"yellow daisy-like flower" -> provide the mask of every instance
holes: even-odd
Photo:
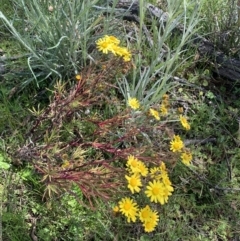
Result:
[[[160,112],[162,116],[166,116],[168,114],[168,110],[166,106],[163,104],[160,106]]]
[[[105,35],[104,37],[106,41],[107,41],[115,45],[119,45],[120,44],[120,40],[114,36],[110,35],[112,36]]]
[[[143,223],[143,225],[145,232],[150,232],[154,231],[155,227],[156,227],[159,220],[159,217],[156,211],[152,211],[151,214],[151,215],[150,219],[149,219]]]
[[[183,152],[181,155],[181,157],[182,163],[188,166],[189,166],[191,161],[192,161],[192,156],[191,152]]]
[[[124,54],[123,59],[125,62],[129,62],[131,59],[131,54],[130,53],[125,55]]]
[[[156,226],[154,223],[155,222],[149,221],[143,223],[144,231],[146,232],[150,232],[154,231],[154,230]]]
[[[112,51],[113,47],[113,43],[108,39],[105,37],[101,38],[96,41],[97,48],[98,50],[103,52],[104,54],[108,54],[109,51]]]
[[[132,56],[132,53],[131,55],[130,50],[129,52],[127,48],[122,48],[122,55],[123,59],[125,62],[129,62],[131,60]]]
[[[131,221],[135,222],[138,215],[138,209],[136,201],[135,203],[132,199],[125,197],[127,198],[122,198],[122,199],[119,203],[120,212],[127,217],[127,222],[131,222]]]
[[[148,173],[148,169],[143,162],[139,161],[138,165],[139,173],[141,176],[146,177]]]
[[[149,220],[151,217],[152,211],[149,206],[150,205],[146,205],[146,207],[141,209],[140,208],[139,215],[139,219],[142,221],[140,222],[145,222]]]
[[[177,152],[181,150],[184,146],[183,142],[180,137],[179,135],[174,135],[173,139],[170,143],[170,150],[174,152]]]
[[[180,115],[179,119],[180,117],[180,121],[182,125],[186,130],[190,130],[190,126],[187,120],[184,116]]]
[[[112,52],[114,55],[118,55],[122,57],[125,62],[127,62],[131,60],[132,55],[129,50],[125,47],[123,47],[117,46],[120,44],[120,40],[114,36],[110,36],[106,35],[104,37],[97,40],[96,42],[97,48],[98,50],[104,52],[102,53],[108,54],[108,52]]]
[[[138,192],[136,193],[140,192],[140,188],[142,185],[140,177],[138,174],[133,174],[135,175],[129,176],[125,175],[126,180],[127,178],[128,183],[128,187],[133,194],[135,193],[133,192]]]
[[[132,109],[136,110],[140,108],[140,104],[138,100],[135,98],[131,98],[131,96],[128,100],[128,104]]]
[[[127,55],[130,54],[130,53],[126,47],[119,47],[116,52],[117,52],[118,55],[121,56]]]
[[[151,202],[156,202],[154,203],[160,202],[158,203],[164,204],[165,202],[164,195],[165,197],[164,188],[164,184],[159,181],[153,180],[153,182],[149,182],[148,186],[146,188],[147,190],[145,192],[146,196],[149,197]]]
[[[164,186],[162,198],[160,202],[162,205],[168,202],[168,197],[172,195],[172,191],[169,190],[169,187]],[[173,189],[171,186],[170,187]]]
[[[150,111],[150,115],[152,115],[156,120],[160,120],[159,112],[151,108],[150,107],[149,113]]]
[[[151,210],[151,209],[147,204],[146,207],[140,210],[139,213],[139,218],[143,224],[143,225],[145,232],[150,232],[154,230],[159,220],[159,217],[156,211]]]
[[[114,52],[114,54],[118,55],[122,57],[123,57],[124,61],[126,62],[130,61],[132,56],[129,50],[125,47],[114,46],[113,50]]]
[[[137,174],[135,173],[139,173],[139,160],[133,156],[132,155],[128,156],[127,165],[127,166],[130,170],[131,172]]]

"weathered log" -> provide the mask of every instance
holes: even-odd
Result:
[[[228,80],[240,83],[240,59],[228,56],[228,53],[225,53],[222,51],[209,40],[197,34],[193,34],[193,41],[190,42],[191,46],[188,47],[197,47],[198,52],[200,57],[208,64],[212,66],[212,71],[220,77],[224,79],[228,79]],[[133,1],[125,0],[119,0],[116,6],[117,8],[121,8],[126,10],[125,19],[134,21],[134,18],[132,18],[128,15],[132,15],[139,16],[139,4],[138,0]],[[147,17],[151,22],[151,18],[157,18],[159,22],[166,22],[168,19],[168,14],[161,9],[151,4],[145,4],[146,11]],[[176,22],[176,28],[179,32],[183,32],[183,24]]]

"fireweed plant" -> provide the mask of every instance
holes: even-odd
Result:
[[[161,161],[160,165],[148,166],[142,161],[133,155],[129,155],[127,158],[125,179],[127,187],[132,197],[123,197],[113,209],[114,212],[119,212],[126,217],[127,222],[135,222],[138,220],[141,222],[145,232],[151,232],[155,230],[159,220],[159,213],[154,208],[153,203],[163,205],[167,203],[169,198],[174,190],[166,167],[165,162]],[[169,95],[164,94],[161,102],[158,108],[155,106],[150,106],[147,111],[146,108],[142,108],[140,101],[135,97],[129,97],[127,104],[133,112],[132,114],[141,115],[155,119],[155,121],[160,121],[162,117],[166,117],[169,113],[170,102],[169,101]],[[125,48],[119,47],[120,42],[116,37],[107,35],[100,39],[96,42],[98,50],[106,54],[110,52],[115,55],[122,57],[124,61],[131,61],[131,53]],[[192,159],[192,153],[184,147],[184,143],[179,135],[174,135],[171,140],[169,149],[179,158],[181,158],[182,163],[189,166]],[[190,125],[188,122],[186,117],[180,114],[178,118],[182,126],[186,131],[190,130]],[[140,206],[137,200],[141,191],[145,195],[147,202],[144,206]],[[178,113],[182,113],[181,109]]]

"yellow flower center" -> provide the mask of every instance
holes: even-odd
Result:
[[[131,164],[133,167],[137,167],[138,163],[138,162],[134,160],[134,162],[133,160]]]
[[[178,143],[174,143],[173,146],[175,149],[181,149],[181,145]]]
[[[152,190],[153,195],[159,195],[160,191],[161,190],[157,187],[154,187]]]
[[[143,218],[144,219],[148,218],[149,214],[148,210],[144,209],[146,210],[143,210],[141,214]]]
[[[131,203],[127,202],[129,203],[125,203],[124,206],[125,211],[126,210],[129,210],[131,207]]]
[[[133,186],[137,186],[137,181],[134,177],[134,180],[133,177],[130,181],[130,185]]]

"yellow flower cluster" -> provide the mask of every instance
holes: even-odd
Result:
[[[140,209],[139,214],[139,218],[143,225],[145,232],[150,232],[154,231],[155,227],[156,227],[159,220],[159,216],[158,213],[150,208],[149,205],[146,205],[144,208]]]
[[[168,115],[169,101],[169,96],[166,94],[163,95],[162,103],[160,105],[159,111],[158,111],[154,109],[150,108],[150,112],[149,110],[151,116],[153,116],[156,120],[160,120],[160,116],[164,116]]]
[[[169,102],[169,96],[165,94],[164,96],[163,94],[163,99],[158,112],[156,109],[152,108],[149,109],[149,115],[154,117],[156,120],[160,120],[160,116],[166,116],[168,114]],[[128,105],[134,110],[136,110],[140,108],[140,104],[138,99],[130,97],[128,100]]]
[[[173,138],[170,143],[170,150],[173,152],[177,152],[181,153],[181,157],[182,163],[188,166],[189,166],[191,161],[192,161],[192,155],[190,151],[186,151],[184,147],[184,144],[179,135],[174,135]]]
[[[168,202],[168,197],[171,196],[174,189],[173,190],[172,184],[168,176],[168,174],[166,168],[165,163],[162,162],[160,166],[160,167],[155,168],[157,167],[151,169],[150,171],[150,175],[153,180],[149,182],[147,187],[146,188],[145,194],[150,198],[151,202],[159,203],[162,205]]]
[[[127,185],[132,194],[140,192],[142,187],[145,186],[144,194],[148,197],[150,202],[159,203],[162,205],[168,202],[168,197],[172,195],[173,190],[172,184],[168,176],[168,173],[164,162],[162,162],[160,166],[148,169],[142,161],[131,155],[130,154],[127,161],[126,168],[129,175],[126,175]],[[120,211],[119,212],[126,216],[128,222],[135,222],[138,217],[141,222],[144,228],[145,232],[153,232],[159,220],[159,216],[157,212],[153,210],[147,204],[143,209],[139,208],[136,202],[130,198],[126,197],[122,198],[118,205],[113,208],[114,212]]]
[[[121,47],[119,46],[120,42],[121,41],[114,36],[110,36],[106,35],[104,37],[99,39],[96,41],[97,49],[105,54],[109,54],[107,53],[110,52],[123,58],[124,61],[126,62],[130,61],[132,56],[131,54],[126,47]]]

